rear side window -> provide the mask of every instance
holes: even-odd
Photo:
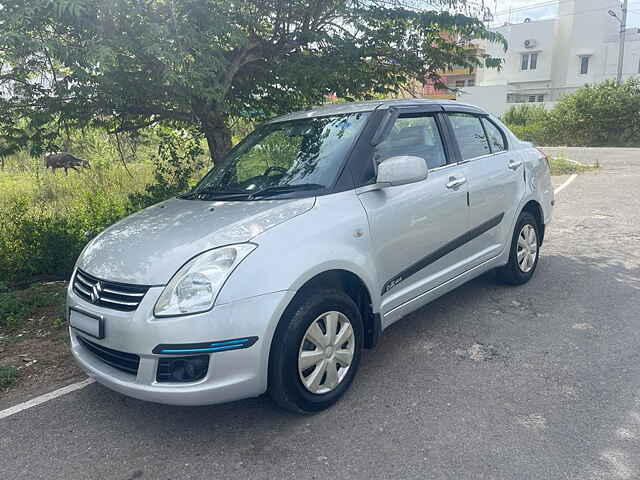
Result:
[[[482,121],[486,131],[490,146],[491,152],[494,153],[506,150],[506,145],[505,138],[503,134],[497,126],[491,121],[485,118]]]
[[[480,118],[473,115],[461,113],[448,113],[460,150],[463,161],[469,159],[488,154],[490,153],[490,149]]]
[[[374,159],[378,164],[388,158],[395,156],[417,156],[424,159],[430,169],[436,168],[446,164],[446,158],[441,137],[435,118],[430,115],[419,116],[412,114],[398,116],[386,139],[375,147]]]

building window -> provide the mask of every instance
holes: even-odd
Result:
[[[544,95],[538,95],[537,97],[537,101],[539,102],[543,102],[544,100]]]
[[[467,82],[467,86],[470,87],[475,86],[475,80],[473,79],[468,79]]]
[[[588,73],[589,61],[590,57],[585,55],[586,56],[580,56],[580,74],[585,75]]]
[[[464,80],[456,80],[455,83],[455,87],[457,88],[461,88],[465,86],[465,84]]]
[[[521,70],[525,71],[528,70],[535,70],[537,67],[537,61],[538,53],[528,53],[526,54],[522,54],[521,63]]]
[[[528,101],[531,102],[536,102],[536,95],[529,95],[528,97]]]

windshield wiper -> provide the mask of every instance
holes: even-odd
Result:
[[[278,185],[264,188],[254,192],[247,198],[250,200],[294,192],[296,191],[324,189],[324,185],[312,183],[303,183],[305,184]]]
[[[197,198],[201,196],[209,198],[220,199],[239,198],[243,198],[248,197],[251,193],[250,191],[242,190],[216,190],[212,186],[208,186],[196,191],[191,191],[179,197],[182,198],[188,199],[193,198]]]

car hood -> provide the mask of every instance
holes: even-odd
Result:
[[[77,266],[88,273],[99,278],[115,282],[146,285],[164,285],[187,260],[204,251],[220,246],[248,241],[266,230],[286,221],[311,209],[315,201],[315,197],[299,199],[248,201],[212,201],[188,200],[175,198],[147,208],[120,221],[107,229],[89,243],[79,258]]]

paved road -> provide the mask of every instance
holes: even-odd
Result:
[[[334,409],[309,418],[279,412],[264,398],[211,407],[183,408],[153,405],[122,397],[96,384],[0,421],[0,477],[8,479],[189,479],[193,478],[310,479],[589,479],[640,479],[640,158],[602,153],[600,173],[581,175],[559,195],[554,224],[550,229],[536,276],[526,287],[508,288],[496,284],[491,274],[476,280],[395,324],[374,351],[366,353],[359,376],[348,394]]]

